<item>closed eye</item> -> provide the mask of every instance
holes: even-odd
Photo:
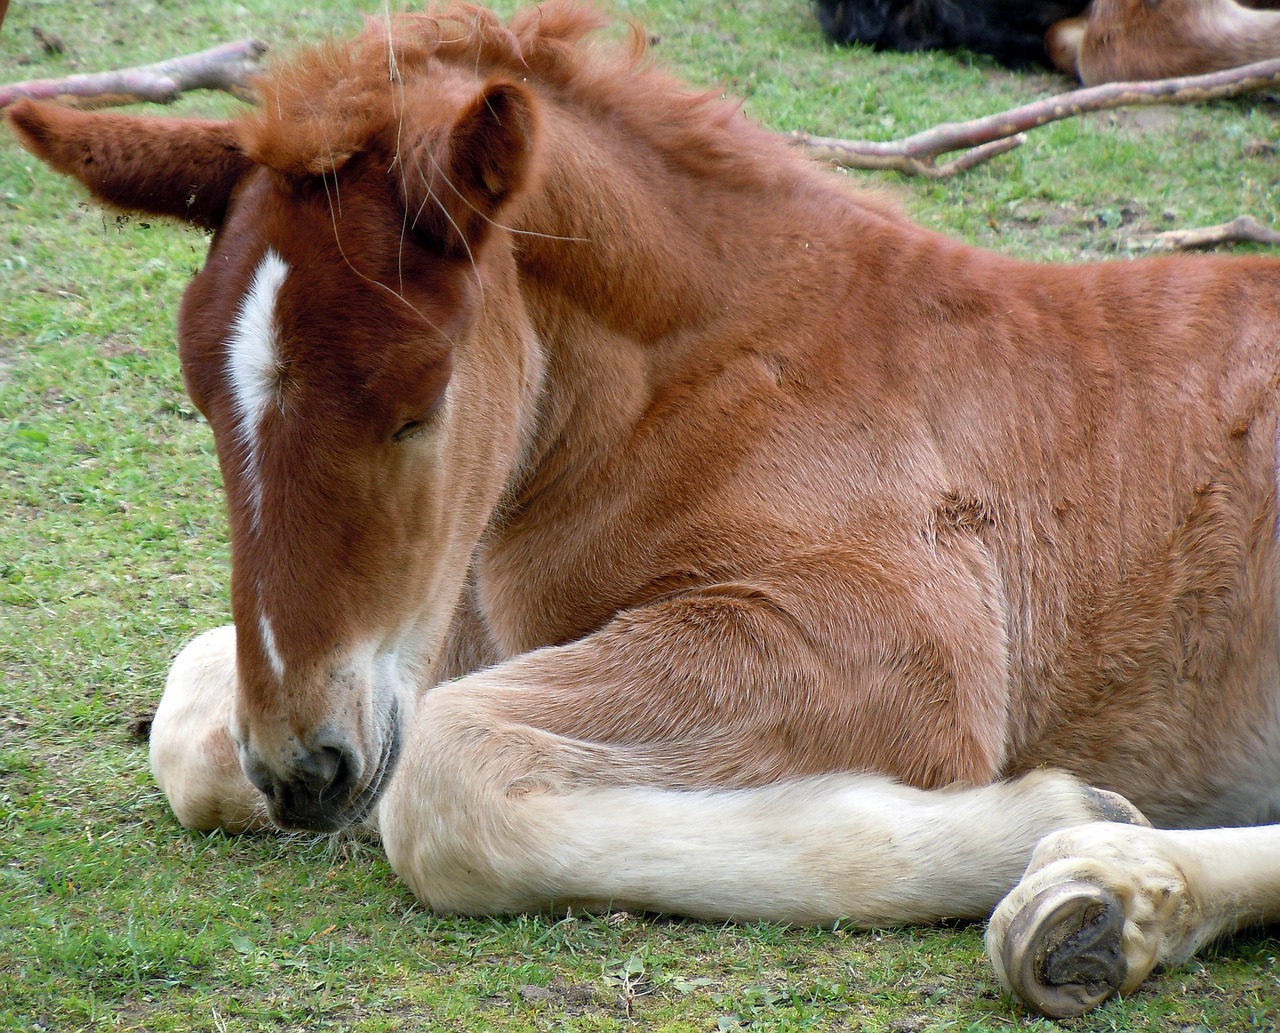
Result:
[[[428,419],[418,419],[406,423],[399,428],[392,436],[392,440],[398,443],[411,438],[425,431],[429,426],[431,421]]]
[[[398,414],[404,421],[391,436],[392,443],[400,443],[431,430],[439,424],[446,404],[446,392],[441,390],[425,404],[405,405]],[[404,419],[410,415],[414,418]]]

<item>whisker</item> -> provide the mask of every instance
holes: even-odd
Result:
[[[497,221],[473,204],[445,177],[446,181],[459,197],[463,204],[487,224],[516,236],[523,236],[561,242],[576,243],[591,243],[591,238],[547,233],[513,226]],[[422,213],[420,208],[418,214]]]
[[[389,0],[384,0],[384,23],[386,31],[388,79],[393,95],[398,91],[399,103],[395,108],[397,113],[393,168],[398,162],[402,193],[407,197],[407,180],[404,173],[401,151],[407,102],[404,79],[400,72],[395,50],[395,37],[393,31]],[[404,252],[409,224],[408,210],[403,210],[396,255],[397,269],[397,286],[402,296],[404,291]]]
[[[586,243],[591,243],[591,238],[553,234],[507,226],[497,222],[487,217],[482,213],[477,213],[487,222],[494,227],[503,229],[516,236],[525,236],[561,242]]]
[[[463,197],[462,202],[485,222],[495,228],[500,229],[513,235],[544,239],[552,241],[574,243],[592,243],[591,238],[547,233],[508,225],[495,220],[482,211],[478,209]]]
[[[408,184],[401,155],[405,107],[403,82],[400,86],[401,100],[397,117],[394,163],[398,165],[398,172],[400,177],[402,196],[408,197]],[[404,275],[403,264],[405,244],[410,223],[407,205],[402,209],[402,217],[397,248],[397,277],[399,289],[404,292]]]
[[[384,1],[384,9],[386,18],[388,61],[388,74],[391,82],[402,82],[394,49],[394,39],[391,27],[391,16],[388,3]]]
[[[415,221],[429,200],[434,200],[456,232],[465,250],[482,296],[484,292],[484,284],[469,243],[465,235],[443,203],[435,194],[423,171],[419,168],[418,173],[427,195],[415,216]],[[447,186],[457,194],[466,203],[466,199],[449,178],[447,173],[432,153],[431,158],[432,164]]]
[[[343,262],[351,272],[361,280],[386,292],[412,311],[430,328],[443,336],[452,346],[457,343],[453,338],[445,334],[442,328],[429,318],[400,292],[357,269],[343,247],[332,202],[330,202],[329,209],[335,242]],[[321,181],[324,186],[327,198],[330,196],[327,176],[321,175]],[[335,170],[335,182],[338,177]]]
[[[334,183],[333,197],[337,203],[337,219],[342,217],[342,205],[341,192],[336,163],[334,162],[332,149],[326,134],[324,142],[326,153],[329,159],[329,168],[333,169]],[[329,197],[326,174],[322,169],[321,176],[322,182],[326,183],[326,196]],[[333,216],[333,206],[330,202],[331,219]],[[335,221],[335,234],[336,232],[336,219]]]

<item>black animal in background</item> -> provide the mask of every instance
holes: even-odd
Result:
[[[905,51],[964,48],[991,56],[1002,63],[1015,68],[1049,64],[1043,36],[1051,24],[1081,14],[1087,6],[1085,0],[815,0],[816,14],[822,30],[836,42],[869,44],[877,49]]]

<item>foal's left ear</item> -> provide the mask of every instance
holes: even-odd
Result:
[[[408,213],[418,231],[443,244],[448,251],[462,254],[475,247],[489,231],[496,215],[523,189],[531,174],[536,123],[534,103],[525,89],[512,82],[491,82],[460,113],[443,136],[428,136],[402,151],[402,188]]]
[[[84,112],[54,104],[23,100],[5,111],[6,120],[22,145],[56,170],[79,180],[102,202],[124,210],[180,219],[213,230],[222,222],[233,187],[251,164],[239,148],[227,123]]]

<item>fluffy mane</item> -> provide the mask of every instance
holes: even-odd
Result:
[[[600,13],[570,0],[556,0],[519,13],[506,25],[490,10],[469,4],[455,4],[441,10],[369,21],[364,32],[350,41],[326,43],[300,53],[257,80],[262,105],[238,123],[239,144],[253,161],[285,174],[312,176],[334,172],[352,156],[377,145],[396,155],[407,116],[437,122],[481,83],[508,78],[612,117],[686,167],[723,167],[762,147],[782,150],[774,136],[746,121],[737,102],[725,101],[718,90],[695,92],[647,62],[645,34],[633,24],[629,39],[620,42],[588,38],[608,23]]]

